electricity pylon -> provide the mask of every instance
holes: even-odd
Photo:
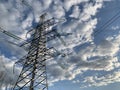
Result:
[[[26,55],[15,63],[23,67],[17,80],[13,89],[14,90],[48,90],[47,80],[46,67],[45,61],[48,59],[53,58],[59,56],[64,57],[69,54],[62,53],[57,50],[53,47],[49,48],[46,48],[46,42],[47,42],[56,38],[57,38],[61,41],[63,45],[67,45],[66,44],[62,37],[65,36],[71,35],[71,33],[60,33],[56,30],[58,29],[54,29],[46,31],[50,26],[53,26],[62,21],[61,20],[61,19],[54,20],[56,19],[54,18],[49,19],[45,21],[44,22],[45,16],[47,14],[43,14],[40,18],[40,22],[38,26],[36,28],[29,31],[27,33],[32,32],[31,36],[32,37],[27,40],[26,40],[22,43],[20,45],[11,41],[7,40],[7,42],[13,45],[15,45],[19,47],[23,47],[27,52],[28,50],[28,54]],[[19,41],[23,40],[23,39],[17,36],[12,33],[7,31],[1,27],[0,28],[0,32],[1,32],[6,35],[10,37]]]
[[[38,26],[35,31],[33,35],[32,34],[32,39],[30,45],[28,53],[25,58],[22,59],[24,59],[22,63],[23,63],[23,67],[21,72],[19,76],[17,81],[13,90],[25,90],[26,87],[27,89],[28,90],[48,90],[47,80],[46,67],[45,60],[46,62],[46,36],[44,34],[45,30],[44,32],[45,29],[44,24],[45,26],[44,22],[41,22],[41,25]]]
[[[50,55],[49,50],[52,48],[46,48],[46,42],[50,40],[55,39],[57,37],[63,42],[62,38],[61,37],[62,35],[57,32],[56,29],[50,30],[47,32],[46,29],[53,25],[55,25],[57,23],[54,18],[52,18],[48,20],[44,21],[45,17],[46,14],[44,14],[39,18],[41,18],[40,23],[35,29],[33,34],[31,35],[31,39],[26,43],[21,46],[24,46],[26,44],[31,44],[29,45],[28,54],[20,60],[19,59],[18,63],[22,64],[23,67],[20,74],[14,87],[13,90],[48,90],[47,79],[46,64],[46,60],[51,57],[50,56],[51,54]],[[65,34],[62,36],[69,35],[69,33],[68,33],[66,34]]]

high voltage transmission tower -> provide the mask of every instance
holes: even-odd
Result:
[[[16,62],[16,64],[22,66],[22,69],[19,75],[14,87],[13,86],[13,90],[48,90],[47,77],[46,64],[46,60],[53,58],[57,56],[65,57],[65,56],[69,54],[62,53],[57,50],[53,47],[47,48],[45,43],[56,38],[60,39],[63,45],[66,45],[62,37],[65,36],[71,35],[71,33],[60,33],[55,29],[52,28],[51,31],[49,27],[56,25],[60,22],[63,21],[64,21],[64,19],[50,18],[52,19],[45,20],[45,18],[46,14],[44,14],[40,16],[40,21],[36,28],[29,31],[28,32],[26,35],[29,33],[31,34],[31,36],[28,40],[24,40],[21,38],[7,31],[1,27],[0,28],[0,32],[1,32],[19,41],[24,41],[23,43],[19,44],[13,42],[8,40],[5,40],[9,43],[17,46],[22,47],[28,52],[25,56]],[[49,28],[49,31],[48,29]]]
[[[23,43],[21,46],[21,47],[26,45],[27,44],[29,45],[28,54],[17,62],[17,64],[21,64],[23,67],[20,74],[14,87],[13,90],[26,90],[24,89],[31,90],[48,90],[47,77],[46,64],[46,60],[50,58],[51,58],[53,53],[49,51],[54,48],[46,48],[46,42],[56,38],[59,38],[65,46],[65,43],[63,39],[60,37],[63,36],[69,35],[72,33],[66,33],[62,34],[58,33],[56,29],[51,29],[53,30],[46,31],[46,29],[53,25],[54,25],[60,21],[58,19],[57,22],[55,18],[52,18],[48,20],[44,21],[45,19],[45,14],[43,14],[42,16],[41,14],[40,21],[39,25],[35,28],[34,32],[31,36],[30,41],[29,39],[27,43]],[[59,53],[58,53],[59,55],[61,54],[64,58],[65,54]]]
[[[47,24],[45,22],[45,25],[43,21],[41,24],[41,25],[38,26],[35,31],[33,35],[32,34],[32,38],[28,53],[26,57],[22,59],[24,59],[24,62],[22,62],[23,64],[23,68],[21,72],[15,85],[14,90],[18,89],[19,90],[23,90],[27,87],[29,87],[29,90],[37,90],[35,89],[42,90],[48,90],[47,87],[48,89],[47,81],[46,66],[45,62],[46,60],[46,53],[47,55],[46,50],[47,50],[46,47],[46,36],[44,35],[45,29],[45,27],[43,27]]]
[[[51,26],[53,26],[62,21],[63,21],[62,19],[58,19],[52,18],[45,21],[44,22],[45,16],[45,14],[42,14],[40,18],[40,22],[36,28],[29,31],[28,32],[28,33],[32,32],[31,36],[28,41],[27,39],[25,42],[23,39],[7,31],[1,27],[0,28],[0,32],[4,33],[4,34],[13,38],[19,41],[20,40],[24,41],[21,45],[20,43],[20,45],[11,41],[3,39],[6,41],[11,44],[21,47],[23,47],[27,52],[28,50],[28,54],[26,55],[15,63],[18,65],[21,65],[23,67],[15,85],[13,89],[14,90],[48,90],[47,79],[46,66],[46,62],[44,62],[48,59],[53,58],[57,56],[65,57],[65,56],[69,54],[62,53],[57,50],[53,47],[47,48],[45,43],[56,38],[60,39],[63,44],[63,45],[67,45],[66,44],[62,38],[62,36],[67,36],[73,34],[71,33],[58,33],[57,29],[46,30]]]

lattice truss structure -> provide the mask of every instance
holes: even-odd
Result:
[[[52,40],[57,37],[63,42],[62,38],[61,37],[62,35],[59,34],[56,30],[57,29],[51,29],[53,30],[46,31],[46,29],[53,25],[54,25],[59,22],[58,21],[56,22],[55,18],[52,18],[48,20],[44,21],[45,15],[43,15],[39,18],[41,18],[39,25],[34,29],[34,33],[31,36],[30,40],[26,43],[26,42],[21,45],[21,47],[26,46],[24,45],[29,45],[28,52],[28,54],[22,58],[15,64],[19,64],[23,66],[23,67],[20,74],[14,87],[13,90],[48,90],[47,79],[46,64],[46,60],[52,57],[53,53],[52,55],[51,49],[54,49],[52,48],[46,48],[46,42]],[[63,36],[68,35],[70,34],[68,33],[64,34]],[[66,54],[62,54],[63,58],[65,55]],[[62,53],[58,53],[59,56]]]

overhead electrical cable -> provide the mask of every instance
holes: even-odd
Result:
[[[118,12],[113,16],[111,17],[113,18],[111,18],[102,26],[94,32],[94,36],[95,36],[102,32],[102,30],[103,32],[105,28],[106,28],[113,23],[119,18],[120,18],[120,11]]]
[[[25,40],[9,32],[1,27],[0,28],[0,32],[1,32],[7,35],[8,36],[9,36],[17,40]]]
[[[28,7],[33,11],[33,7],[26,1],[25,0],[21,0],[21,3]]]

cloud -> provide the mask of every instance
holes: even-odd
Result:
[[[76,0],[72,1],[74,0],[71,0],[67,1],[69,0],[64,0],[64,6],[67,11],[70,10],[71,7],[75,5],[77,5],[83,2],[88,2],[90,0]]]
[[[114,71],[120,67],[119,58],[119,47],[120,35],[118,35],[119,31],[119,26],[112,26],[110,30],[111,31],[107,31],[107,34],[103,36],[102,33],[100,38],[93,35],[94,31],[97,27],[98,19],[96,16],[97,14],[104,5],[104,0],[95,1],[85,0],[48,0],[47,2],[44,0],[32,0],[26,1],[28,5],[23,4],[18,1],[16,3],[15,0],[10,0],[12,1],[2,2],[0,4],[0,12],[1,10],[0,17],[1,17],[0,26],[4,26],[2,27],[9,31],[10,31],[19,36],[25,39],[25,34],[29,29],[33,28],[39,20],[39,16],[45,12],[48,12],[49,17],[64,18],[67,20],[64,22],[59,24],[57,28],[59,33],[60,32],[67,32],[72,33],[72,36],[62,37],[65,41],[67,45],[68,46],[63,46],[60,41],[61,40],[56,40],[56,39],[52,41],[47,43],[48,46],[53,46],[62,52],[70,52],[71,54],[64,58],[60,57],[60,56],[53,59],[47,61],[47,64],[48,80],[50,84],[54,84],[56,82],[65,80],[74,81],[74,83],[80,83],[79,79],[76,77],[80,76],[84,76],[83,80],[81,80],[85,85],[86,82],[90,86],[94,85],[95,86],[106,85],[110,83],[117,82],[119,82],[119,73],[118,71]],[[0,63],[1,68],[0,75],[1,79],[4,83],[1,85],[6,86],[12,85],[15,83],[15,79],[12,77],[16,76],[11,72],[13,63],[12,60],[8,60],[12,62],[10,63],[7,62],[7,57],[4,57],[0,56],[2,57],[1,61],[5,60],[4,62],[4,66]],[[97,74],[104,71],[105,73],[104,75],[100,77],[99,75],[93,76],[87,75],[89,76],[83,75],[88,72],[91,71],[98,73]],[[4,45],[4,47],[3,48],[7,47],[7,50],[12,51],[10,45],[3,43],[2,46]],[[15,47],[13,48],[17,53],[17,50],[19,51],[19,55],[24,52],[22,50],[18,50],[19,49]],[[99,43],[95,43],[97,42],[94,40],[99,40]],[[12,38],[7,40],[11,40],[14,42]],[[113,71],[113,74],[108,73]],[[8,73],[9,70],[10,74],[6,74]],[[0,50],[5,51],[5,49]],[[5,77],[2,76],[5,75]],[[104,33],[106,32],[101,32]],[[11,54],[14,55],[16,54]]]
[[[0,57],[0,88],[2,89],[3,87],[3,90],[4,90],[4,87],[10,87],[14,85],[19,74],[19,69],[15,69],[15,73],[13,73],[13,67],[14,61],[12,61],[4,56],[2,54]]]
[[[120,67],[120,63],[118,58],[116,55],[119,51],[119,47],[114,45],[114,44],[109,41],[105,40],[104,40],[99,43],[99,45],[96,45],[91,43],[87,43],[81,46],[81,44],[77,46],[76,45],[73,49],[75,53],[72,55],[66,58],[62,59],[58,59],[58,61],[55,61],[54,59],[53,63],[50,63],[50,67],[48,64],[48,73],[52,75],[48,76],[51,78],[52,76],[52,79],[50,79],[51,83],[53,82],[56,82],[60,80],[72,80],[76,79],[76,76],[84,76],[84,73],[86,73],[90,70],[96,72],[102,72],[102,71],[106,72],[105,76],[106,76],[106,74],[110,75],[107,72],[109,72],[116,69]],[[97,86],[100,84],[98,83],[94,84]],[[88,82],[91,87],[92,85],[92,84]],[[108,83],[105,85],[109,84],[109,81],[105,83]],[[85,76],[86,79],[89,76]],[[102,80],[98,82],[102,83]],[[48,61],[48,63],[50,62],[52,61]],[[76,81],[79,83],[78,81],[79,79]],[[87,83],[85,82],[83,81],[83,83]],[[54,80],[53,78],[55,78],[55,81]],[[53,74],[51,73],[54,72]],[[115,81],[111,82],[112,83]],[[102,85],[104,85],[103,83]],[[87,86],[86,84],[85,86]],[[55,69],[52,69],[53,68]]]
[[[85,78],[84,81],[84,82],[88,84],[87,86],[101,86],[106,85],[117,82],[120,82],[120,74],[119,69],[118,71],[114,71],[111,73],[107,74],[103,76],[90,76]]]

